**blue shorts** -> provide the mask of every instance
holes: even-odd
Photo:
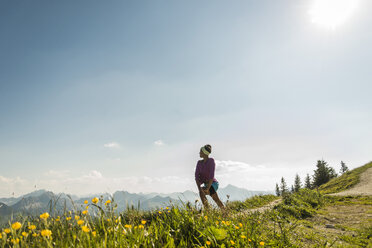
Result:
[[[211,186],[209,190],[209,194],[212,195],[218,190],[219,184],[218,182],[214,181]],[[205,189],[207,185],[204,183],[204,187],[203,188]]]

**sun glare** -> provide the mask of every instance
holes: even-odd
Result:
[[[313,2],[309,12],[311,17],[312,22],[324,27],[333,29],[341,25],[347,21],[353,14],[358,6],[359,0],[313,0]]]

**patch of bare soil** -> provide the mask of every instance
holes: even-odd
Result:
[[[352,188],[348,190],[337,193],[331,194],[329,195],[337,195],[341,196],[350,195],[372,195],[372,168],[370,168],[368,169],[360,175],[360,182]]]

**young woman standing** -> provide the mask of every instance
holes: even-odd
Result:
[[[195,173],[195,179],[199,192],[200,197],[203,204],[205,208],[209,207],[206,195],[210,195],[219,207],[224,210],[225,208],[223,204],[219,198],[217,194],[217,190],[219,185],[217,180],[214,178],[215,170],[215,163],[213,158],[209,158],[209,154],[211,153],[211,146],[207,144],[200,149],[199,155],[202,159],[197,162]],[[202,188],[201,184],[205,184]]]

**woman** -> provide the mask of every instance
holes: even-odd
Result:
[[[195,173],[195,179],[203,205],[207,208],[209,207],[206,195],[210,195],[220,208],[224,210],[224,206],[217,194],[218,185],[218,181],[214,178],[215,168],[215,163],[213,158],[208,157],[211,152],[211,146],[207,144],[201,148],[199,154],[202,159],[197,162]],[[200,184],[204,184],[203,188]]]

